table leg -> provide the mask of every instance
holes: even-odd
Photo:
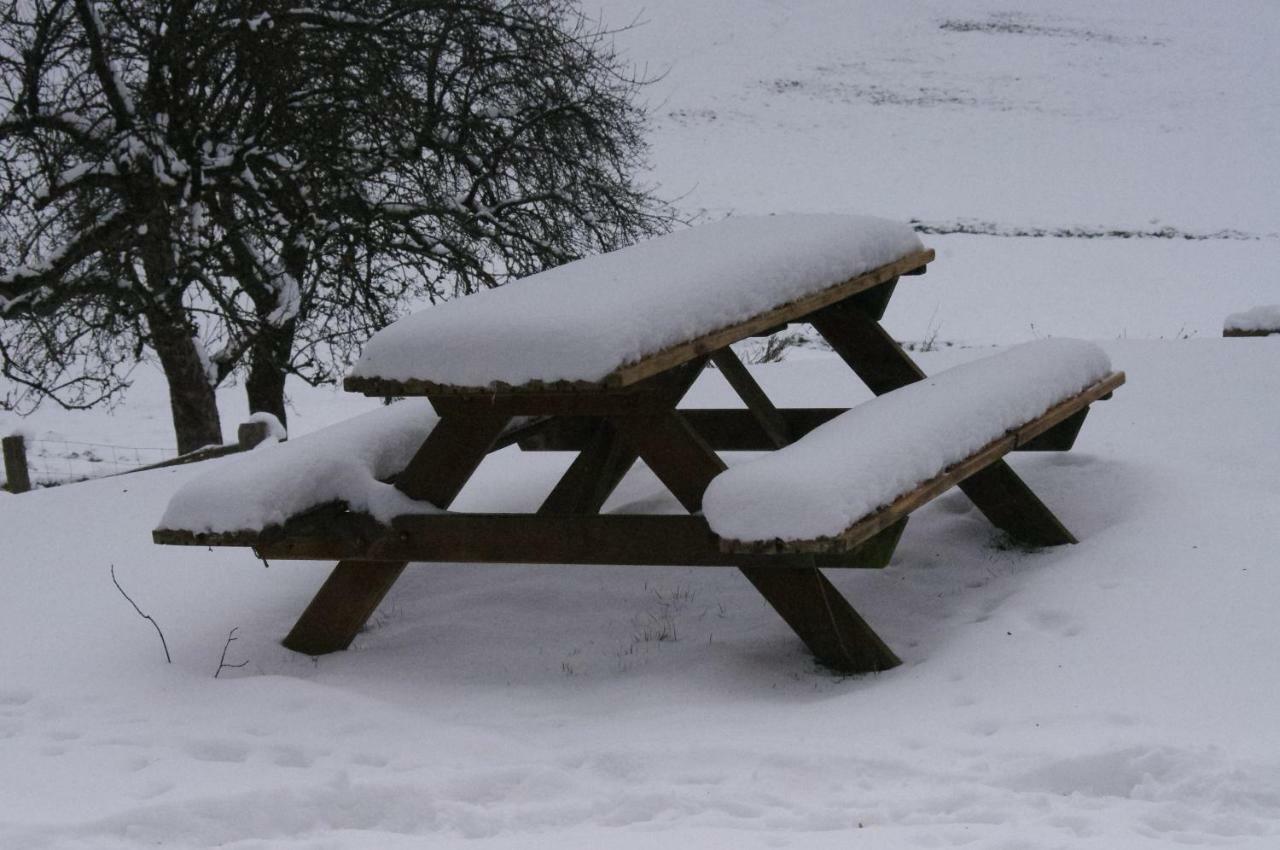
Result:
[[[804,642],[817,659],[830,668],[849,674],[878,672],[898,666],[902,662],[839,592],[818,569],[798,569],[740,568],[743,574]]]
[[[740,570],[808,647],[820,663],[844,673],[876,672],[894,667],[901,662],[817,568],[786,569],[746,568]],[[617,417],[612,420],[622,436],[690,513],[699,513],[703,494],[712,479],[725,468],[724,463],[674,409],[648,416]]]
[[[880,325],[855,303],[843,302],[813,313],[808,319],[838,354],[875,394],[879,395],[925,378],[925,374]],[[1000,460],[957,485],[992,523],[1018,541],[1035,546],[1049,546],[1077,542],[1072,535],[1004,460]]]
[[[539,509],[539,514],[596,514],[637,459],[635,451],[621,440],[612,424],[604,420],[599,420],[590,439]]]
[[[284,647],[306,654],[317,655],[346,649],[404,570],[405,562],[340,561],[283,642]],[[442,417],[396,482],[396,486],[412,498],[427,501],[443,509],[449,506],[479,465],[508,422],[508,416]]]

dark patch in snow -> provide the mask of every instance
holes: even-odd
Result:
[[[877,106],[887,105],[927,107],[945,105],[954,105],[970,107],[981,106],[1003,109],[1013,109],[1009,104],[992,100],[983,100],[965,91],[933,87],[897,89],[875,84],[864,84],[822,80],[807,81],[789,78],[762,81],[762,85],[776,94],[804,94],[829,100],[839,100],[847,102],[862,101]],[[830,68],[818,68],[823,74],[830,73]]]
[[[1155,46],[1161,46],[1164,42],[1144,37],[1125,37],[1092,29],[1064,26],[1045,25],[1033,22],[1026,16],[1008,13],[992,15],[987,20],[956,19],[946,19],[938,27],[944,31],[966,33],[976,32],[990,34],[1020,35],[1063,38],[1081,41],[1119,45],[1137,44]]]
[[[1234,241],[1257,241],[1280,238],[1278,233],[1257,234],[1233,229],[1204,232],[1185,231],[1169,226],[1153,229],[1104,228],[1081,226],[1070,226],[1049,228],[1003,225],[993,222],[961,219],[949,222],[927,222],[912,218],[909,222],[918,233],[942,235],[953,234],[965,234],[1003,237],[1092,239],[1099,238],[1182,240],[1193,241],[1229,240]]]

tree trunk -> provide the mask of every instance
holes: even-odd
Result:
[[[246,384],[246,391],[250,412],[270,412],[287,428],[287,416],[285,406],[285,394],[286,367],[290,358],[295,331],[295,321],[290,321],[279,327],[262,321],[249,350],[249,369]]]
[[[210,383],[191,328],[187,324],[149,311],[147,316],[152,344],[158,356],[168,384],[170,403],[178,451],[183,454],[208,445],[222,443],[221,425],[214,390]]]
[[[183,303],[183,287],[177,282],[173,248],[168,236],[172,231],[171,222],[164,204],[160,201],[147,224],[149,237],[142,255],[148,290],[160,295],[143,307],[152,347],[158,356],[168,384],[171,411],[179,454],[186,453],[208,445],[220,445],[222,441],[221,424],[216,402],[215,387],[208,373],[208,363],[199,347],[196,328]]]

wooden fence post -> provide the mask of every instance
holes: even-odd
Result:
[[[2,438],[4,464],[7,482],[7,489],[13,493],[20,493],[29,491],[31,486],[25,451],[25,440],[20,434]]]
[[[269,427],[267,422],[244,422],[238,426],[237,441],[242,450],[249,450],[266,440],[269,434]]]

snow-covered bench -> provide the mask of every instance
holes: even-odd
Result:
[[[390,326],[371,341],[345,386],[370,395],[425,396],[431,407],[414,398],[313,435],[253,453],[189,483],[175,495],[154,538],[168,544],[248,546],[267,559],[341,559],[284,644],[313,655],[345,648],[409,561],[737,566],[824,663],[850,673],[886,669],[899,661],[823,575],[820,567],[885,567],[899,538],[905,514],[956,482],[986,516],[1015,538],[1039,546],[1075,540],[1001,459],[1008,450],[1070,449],[1089,405],[1121,382],[1092,346],[1051,341],[930,382],[878,323],[900,274],[920,274],[933,256],[906,226],[862,216],[783,216],[723,221],[554,269],[509,286],[438,306]],[[903,403],[893,395],[852,411],[776,408],[728,347],[731,343],[792,322],[810,322],[876,394],[912,384]],[[814,493],[805,495],[805,478],[784,471],[793,462],[807,464],[828,448],[843,465],[849,458],[843,444],[894,429],[867,422],[912,421],[916,406],[930,406],[932,429],[916,437],[926,445],[959,396],[966,396],[965,438],[897,469],[889,484],[876,480],[858,498],[835,494],[835,475],[810,475]],[[577,451],[577,457],[535,514],[458,513],[447,509],[488,452],[518,442],[522,447]],[[643,460],[688,512],[684,515],[601,514],[604,502],[636,460]],[[676,410],[680,399],[710,361],[745,402],[746,410]],[[783,478],[799,500],[774,512],[792,525],[758,524],[762,494],[776,493]],[[729,472],[715,451],[787,446],[782,452]],[[797,520],[833,498],[839,504],[812,528]]]
[[[1050,339],[1025,344],[899,388],[850,410],[784,448],[721,473],[711,483],[703,499],[704,514],[727,552],[845,551],[858,546],[936,496],[1107,395],[1123,382],[1123,375],[1112,372],[1108,356],[1095,344],[1076,340]]]
[[[1258,306],[1249,310],[1229,315],[1224,322],[1223,337],[1256,337],[1274,335],[1280,335],[1280,304]]]

